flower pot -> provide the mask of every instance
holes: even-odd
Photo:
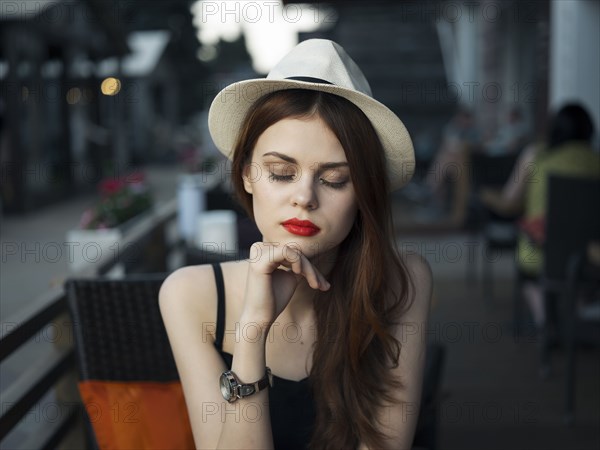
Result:
[[[235,212],[230,210],[214,210],[210,211],[205,211],[197,218],[197,226],[194,244],[198,249],[217,254],[227,254],[236,255],[238,251],[237,232],[237,217]]]
[[[114,228],[94,229],[71,229],[66,234],[66,246],[70,249],[68,263],[70,272],[77,273],[88,269],[91,265],[98,264],[105,261],[107,256],[114,258],[124,251],[124,247],[122,241],[127,231],[147,214],[149,210],[141,214]],[[117,264],[114,269],[110,271],[110,275],[115,276],[124,275],[124,268],[123,264]]]
[[[218,184],[219,180],[217,174],[211,173],[199,173],[195,174],[186,174],[182,175],[179,182],[177,195],[178,201],[178,225],[180,236],[189,244],[193,243],[196,235],[198,218],[206,208],[206,192]]]

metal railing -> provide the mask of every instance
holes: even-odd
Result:
[[[173,200],[149,212],[127,231],[119,243],[119,248],[124,248],[122,252],[104,255],[96,264],[92,264],[84,270],[72,275],[78,277],[90,277],[107,275],[120,264],[126,273],[163,272],[167,270],[167,259],[171,251],[176,250],[179,246],[177,239],[169,235],[169,226],[173,224],[176,215],[177,201]],[[0,442],[4,439],[20,422],[37,403],[59,382],[76,371],[73,343],[69,342],[64,345],[59,345],[58,352],[33,364],[18,377],[2,394],[2,414],[0,418]],[[0,337],[0,363],[5,362],[9,356],[16,354],[29,340],[62,315],[68,314],[66,293],[62,286],[47,291],[33,302],[5,321],[13,326]],[[84,410],[80,403],[76,402],[59,420],[54,421],[50,430],[44,430],[43,436],[38,436],[34,447],[43,449],[55,448],[77,425]]]

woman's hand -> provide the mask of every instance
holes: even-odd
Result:
[[[254,319],[258,319],[271,324],[288,304],[301,280],[305,279],[309,286],[316,290],[328,290],[330,285],[319,271],[299,249],[289,245],[278,245],[269,243],[257,242],[251,246],[244,307],[243,314],[247,314]]]

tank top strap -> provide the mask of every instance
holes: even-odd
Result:
[[[225,327],[225,293],[223,276],[221,267],[219,263],[212,264],[214,273],[217,291],[217,311],[216,328],[215,347],[220,351],[222,351],[223,342]]]

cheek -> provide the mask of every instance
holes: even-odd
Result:
[[[338,214],[345,219],[350,222],[350,228],[358,212],[358,206],[355,195],[353,190],[346,195],[337,199],[335,204],[339,205],[338,210]]]
[[[342,223],[343,229],[341,230],[344,235],[344,237],[348,235],[356,219],[358,212],[356,205],[352,205],[352,207],[348,209],[341,213],[341,217],[343,217]]]
[[[280,203],[277,197],[277,190],[273,189],[269,189],[269,185],[264,186],[262,182],[253,183],[254,194],[252,196],[253,209],[255,222],[263,237],[266,231],[264,227],[269,222],[269,218],[272,218],[275,210],[279,207]]]
[[[358,211],[356,203],[353,197],[349,199],[338,199],[334,204],[338,207],[332,208],[332,217],[336,218],[336,227],[335,234],[340,243],[348,235],[357,217]]]

